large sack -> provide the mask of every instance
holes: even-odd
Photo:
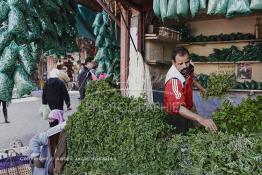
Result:
[[[14,82],[17,88],[17,97],[19,98],[25,96],[23,95],[27,95],[31,94],[32,91],[36,89],[36,88],[35,84],[31,81],[29,76],[26,72],[21,65],[17,64],[15,69],[14,76],[13,75]]]
[[[10,76],[12,76],[15,67],[16,61],[18,55],[17,48],[18,47],[16,43],[13,41],[12,41],[9,46],[5,48],[0,58],[0,72],[4,73]]]
[[[189,6],[188,1],[186,0],[177,0],[177,14],[181,16],[186,17],[188,16]]]
[[[14,84],[14,82],[12,78],[11,78],[7,75],[3,73],[0,73],[0,100],[5,101],[11,101],[12,96],[12,92]]]
[[[178,18],[177,11],[177,0],[169,0],[168,2],[168,6],[167,11],[166,18],[172,19],[176,19]]]
[[[35,58],[33,57],[31,53],[33,51],[29,48],[31,47],[27,45],[22,45],[20,46],[19,47],[19,60],[25,71],[30,75],[32,75],[34,71],[36,68],[37,63],[36,62]]]
[[[2,26],[0,29],[0,56],[2,52],[5,47],[9,45],[13,38],[13,35],[8,31],[8,27],[6,26]]]
[[[8,5],[4,0],[0,0],[0,8],[1,6],[0,15],[0,24],[5,20],[7,19],[9,11],[10,11],[10,9]]]
[[[261,10],[262,8],[262,1],[260,0],[251,0],[250,9],[253,10]]]
[[[249,0],[228,0],[228,5],[227,12],[226,16],[229,17],[229,18],[239,14],[243,14],[246,15],[250,13],[251,11],[249,5]]]
[[[190,9],[192,17],[195,17],[196,14],[199,10],[200,4],[199,0],[190,0]]]

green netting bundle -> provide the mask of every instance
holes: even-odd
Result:
[[[26,25],[25,19],[23,13],[17,8],[13,7],[12,6],[8,16],[8,31],[16,35],[18,39],[27,40],[28,40],[28,31]]]
[[[56,31],[56,32],[59,37],[63,37],[62,36],[64,33],[65,26],[64,26],[63,22],[55,22],[52,24],[54,24]]]
[[[38,11],[38,17],[40,21],[41,27],[43,31],[43,32],[53,34],[51,35],[56,36],[56,32],[54,26],[51,22],[49,17],[48,16],[44,11],[44,10],[37,9]]]
[[[157,17],[161,17],[160,6],[160,0],[154,0],[153,3],[153,10],[155,14]]]
[[[39,5],[39,0],[26,0],[27,6],[31,8],[36,7]]]
[[[160,7],[161,19],[163,20],[167,17],[167,13],[168,7],[167,8],[168,4],[168,0],[161,0]]]
[[[199,0],[190,0],[190,9],[192,17],[195,17],[196,14],[199,10],[200,4]]]
[[[100,48],[103,47],[104,37],[100,35],[98,35],[95,42],[96,47]]]
[[[168,6],[167,11],[166,18],[173,19],[177,19],[177,0],[169,0],[168,2]]]
[[[112,43],[113,42],[109,39],[111,38],[106,37],[104,41],[104,47],[109,48],[111,47]]]
[[[3,52],[0,58],[0,72],[4,73],[10,76],[12,76],[15,66],[16,63],[16,59],[18,55],[17,48],[18,48],[17,44],[13,41],[12,41],[9,46],[6,47]]]
[[[261,10],[262,8],[262,1],[260,0],[251,0],[250,9],[255,10]]]
[[[6,26],[4,26],[0,28],[0,54],[1,54],[4,48],[9,45],[13,38],[13,35],[8,31],[8,27]]]
[[[15,7],[24,12],[27,10],[27,5],[26,0],[7,0],[7,1],[9,5],[10,6],[11,6]]]
[[[97,27],[101,26],[101,25],[103,21],[103,14],[102,13],[98,13],[95,18],[94,23],[93,21],[92,27]]]
[[[10,9],[8,5],[4,0],[0,0],[0,8],[1,6],[0,15],[0,23],[1,23],[5,20],[7,19],[9,11],[10,11]]]
[[[200,4],[200,10],[205,9],[206,9],[206,0],[199,0]]]
[[[103,24],[109,26],[110,24],[110,20],[108,14],[104,12],[102,12],[103,16]]]
[[[60,7],[62,7],[64,3],[63,0],[55,0],[54,2]]]
[[[210,15],[215,14],[217,5],[218,4],[220,0],[209,0],[208,3],[208,7],[207,14],[209,14]]]
[[[94,35],[97,36],[99,34],[100,28],[98,27],[94,27],[93,32]]]
[[[34,83],[30,80],[29,76],[20,64],[17,64],[15,68],[14,75],[13,77],[15,85],[17,88],[17,97],[19,98],[29,94],[34,90],[36,89],[36,87]]]
[[[19,46],[19,61],[21,64],[21,65],[24,69],[29,75],[33,75],[32,74],[36,68],[36,63],[37,65],[36,61],[31,54],[32,50],[31,51],[30,46],[26,45],[23,45]]]
[[[107,52],[108,50],[108,56],[107,57],[110,61],[114,60],[114,55],[112,49],[108,49]]]
[[[251,11],[249,5],[249,0],[228,0],[228,5],[226,17],[230,18],[238,14],[242,14],[246,15],[250,13]]]
[[[189,6],[188,1],[186,0],[177,0],[177,14],[181,16],[186,17],[188,16]]]
[[[42,53],[42,52],[41,48],[39,44],[35,42],[31,42],[33,43],[30,43],[30,49],[32,52],[31,53],[34,61],[35,60],[38,62],[39,59]]]
[[[43,51],[45,52],[49,50],[59,48],[59,45],[58,38],[51,35],[52,34],[47,33],[45,35],[44,33],[43,39],[44,37],[43,44]]]
[[[222,0],[218,1],[215,13],[217,15],[221,15],[226,14],[227,10],[228,0]]]
[[[29,40],[31,41],[41,38],[41,34],[40,25],[39,21],[34,17],[32,16],[28,16],[28,18],[26,20],[29,31]]]
[[[107,27],[106,24],[102,24],[104,25],[100,26],[99,33],[100,36],[104,36],[108,35],[107,31]]]
[[[0,73],[0,100],[5,101],[11,101],[12,96],[12,92],[14,84],[14,82],[12,78],[11,78],[7,75],[3,73]]]
[[[57,13],[60,9],[60,7],[54,2],[52,1],[54,0],[41,0],[41,5],[46,12],[51,13]]]

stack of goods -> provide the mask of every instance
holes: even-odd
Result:
[[[65,54],[66,51],[71,52],[76,50],[75,38],[76,32],[74,25],[74,12],[72,8],[74,5],[72,0],[66,1],[66,2],[59,0],[54,1],[50,0],[36,1],[38,0],[0,0],[1,11],[0,14],[0,71],[0,99],[6,101],[10,101],[12,96],[12,92],[14,85],[17,87],[17,96],[20,97],[29,93],[36,88],[30,78],[36,69],[38,60],[42,52],[49,54],[57,53],[60,54]]]
[[[116,25],[114,26],[107,13],[103,12],[100,13],[98,13],[93,24],[94,32],[94,34],[96,38],[96,46],[98,49],[97,53],[95,57],[95,61],[98,63],[98,67],[96,72],[98,77],[99,74],[105,73],[108,74],[109,77],[111,77],[113,82],[115,83],[119,82],[120,78],[120,48],[118,38],[118,32],[117,34],[118,29]]]

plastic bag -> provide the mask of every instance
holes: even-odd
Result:
[[[7,1],[9,5],[10,6],[11,6],[15,7],[24,12],[27,10],[27,5],[26,0],[7,0]]]
[[[208,7],[207,14],[211,15],[214,14],[215,14],[218,2],[220,1],[218,0],[209,0],[208,3]]]
[[[205,9],[206,9],[206,0],[199,0],[200,4],[200,8],[199,6],[200,10]]]
[[[166,18],[172,19],[176,19],[178,18],[177,13],[177,0],[169,0],[168,3],[167,13]]]
[[[164,20],[166,18],[167,14],[167,10],[168,0],[161,0],[160,7],[160,11],[162,20]]]
[[[34,90],[36,89],[36,87],[34,83],[29,79],[29,76],[20,64],[17,64],[15,69],[14,76],[14,82],[17,88],[17,97],[19,98],[29,94]]]
[[[189,6],[188,1],[186,0],[177,0],[177,14],[181,16],[186,17],[188,16]]]
[[[195,17],[196,14],[199,10],[200,3],[199,0],[190,0],[190,9],[192,17]]]
[[[7,75],[3,73],[0,73],[0,100],[5,101],[11,101],[12,95],[12,91],[14,86],[14,82],[12,78],[11,78]]]
[[[46,105],[42,104],[39,109],[39,113],[41,117],[45,120],[49,119],[48,118],[48,116],[51,111],[48,105]]]
[[[23,46],[19,46],[19,60],[21,64],[25,70],[29,75],[32,75],[34,71],[36,68],[36,63],[37,65],[36,61],[31,54],[32,51],[31,51],[29,46],[25,45],[21,45]]]
[[[156,16],[161,17],[160,6],[160,0],[154,0],[153,5],[153,10]]]
[[[0,54],[1,54],[4,48],[9,45],[13,38],[13,34],[12,36],[10,32],[8,32],[7,26],[4,26],[0,28]]]
[[[1,57],[0,58],[0,72],[4,73],[10,76],[12,76],[15,67],[16,61],[16,59],[18,55],[17,48],[18,47],[16,43],[13,41],[12,41],[9,46],[6,47],[3,52]]]
[[[251,11],[249,5],[249,0],[228,0],[228,7],[226,17],[232,17],[237,14],[249,14]]]
[[[228,0],[222,0],[218,1],[216,9],[215,14],[219,15],[226,14],[227,10]]]
[[[26,25],[25,19],[23,13],[21,11],[14,7],[11,7],[11,9],[9,13],[8,20],[8,31],[16,35],[17,35],[18,38],[27,39],[28,39],[28,31]]]
[[[262,1],[260,0],[251,0],[250,9],[254,10],[258,10],[262,9]]]
[[[0,15],[0,23],[1,23],[5,20],[7,19],[9,11],[10,11],[10,9],[8,5],[4,0],[0,0],[0,8],[1,6]]]

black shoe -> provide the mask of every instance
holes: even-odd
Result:
[[[11,123],[7,120],[5,120],[5,123]]]

